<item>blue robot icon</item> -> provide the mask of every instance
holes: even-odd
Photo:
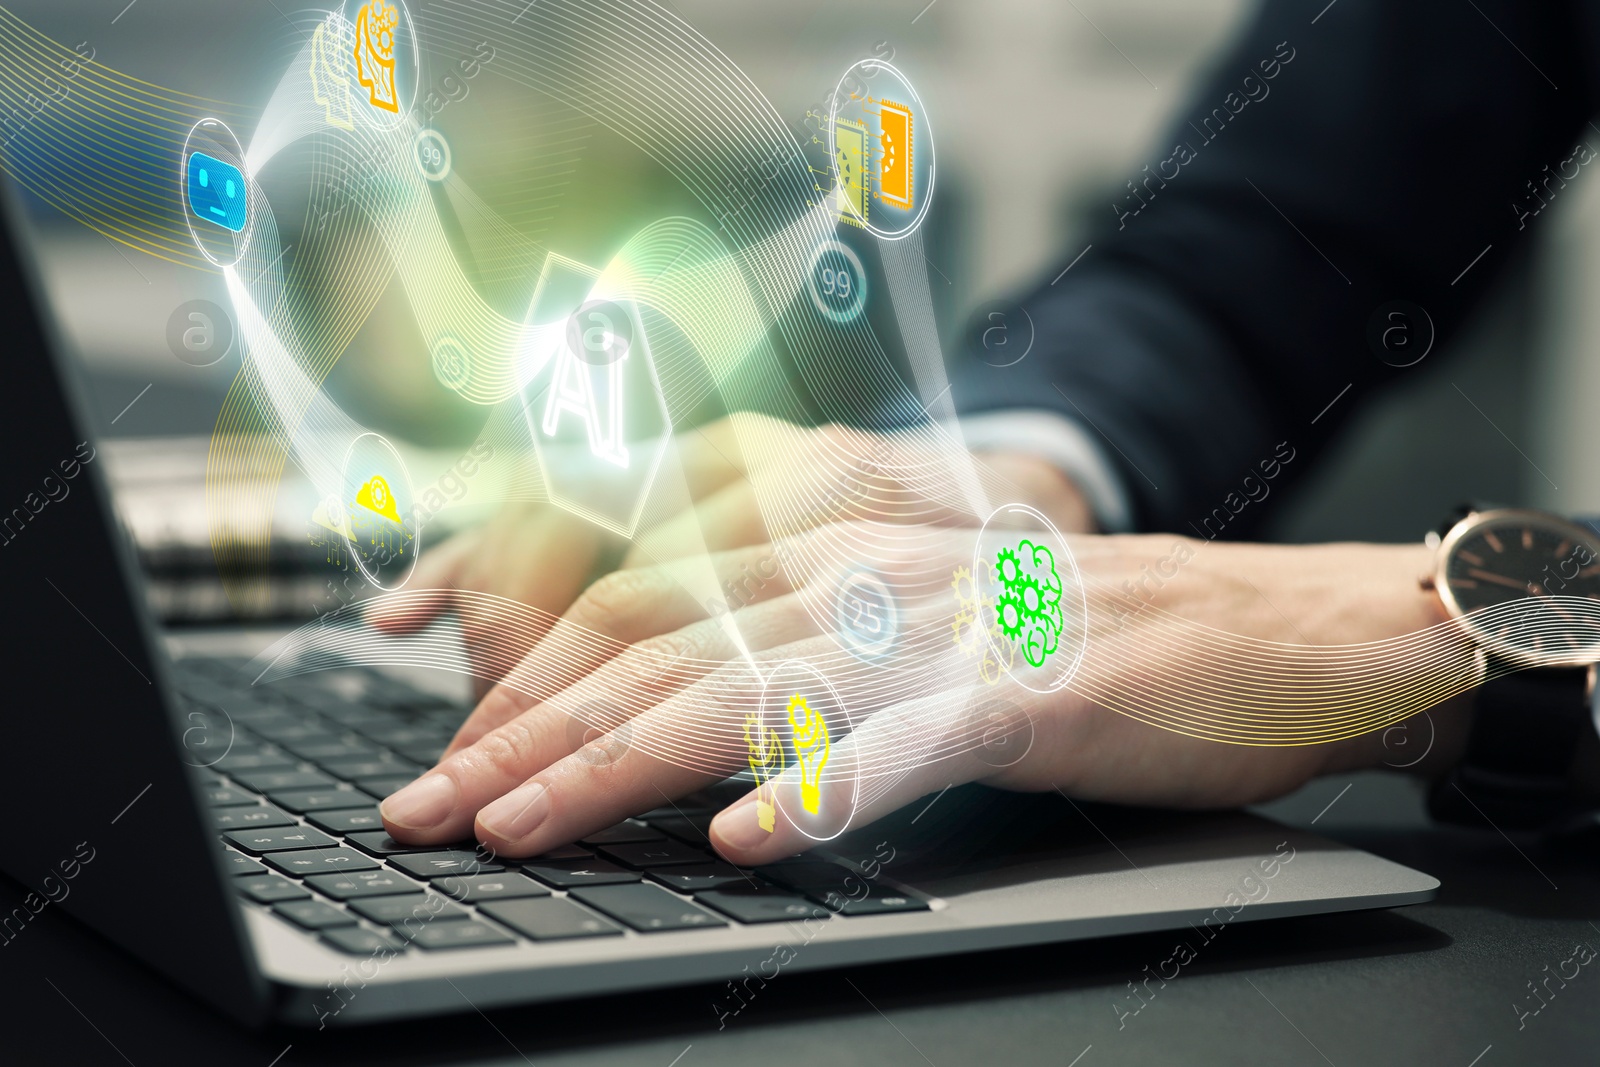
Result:
[[[204,220],[237,233],[245,228],[248,216],[245,178],[238,168],[200,151],[194,151],[189,157],[187,167],[187,189],[189,204],[194,214]]]

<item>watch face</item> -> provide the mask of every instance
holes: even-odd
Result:
[[[1457,529],[1445,544],[1439,591],[1446,604],[1462,615],[1517,602],[1554,597],[1582,598],[1600,604],[1600,540],[1585,529],[1536,512],[1509,511],[1485,513],[1481,520]],[[1549,662],[1591,661],[1600,658],[1599,611],[1554,601],[1544,610],[1485,612],[1469,622],[1484,645],[1509,655]]]

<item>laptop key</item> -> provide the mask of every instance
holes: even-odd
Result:
[[[311,896],[304,888],[286,879],[273,875],[261,877],[238,879],[233,883],[241,893],[260,903],[271,903],[306,898]]]
[[[569,893],[572,897],[612,917],[641,932],[654,932],[726,926],[725,920],[656,886],[640,884],[575,888]]]
[[[499,900],[549,896],[551,891],[530,878],[514,872],[499,874],[457,875],[439,879],[429,883],[433,888],[444,894],[462,902],[476,904]]]
[[[566,889],[578,886],[628,883],[640,881],[641,876],[638,872],[626,870],[601,859],[524,862],[522,868],[524,872],[551,886]]]
[[[335,848],[270,854],[266,856],[264,862],[275,869],[297,877],[343,871],[355,871],[378,868],[379,864],[374,858],[348,848]]]
[[[255,827],[278,827],[295,825],[293,818],[283,811],[267,806],[258,805],[253,807],[233,807],[211,811],[214,827],[220,830],[240,829]]]
[[[407,845],[394,840],[385,832],[380,829],[375,831],[355,832],[347,834],[347,842],[372,854],[385,857],[401,853],[421,853],[440,850],[438,845]]]
[[[323,901],[308,899],[275,904],[272,908],[273,912],[308,930],[320,930],[332,927],[354,925],[357,917]]]
[[[253,732],[283,747],[291,747],[297,743],[319,743],[338,742],[340,736],[318,723],[289,721],[283,724],[276,723],[266,724],[254,721],[250,727]]]
[[[323,772],[285,769],[247,771],[239,772],[224,766],[225,771],[250,788],[265,793],[284,790],[322,788],[333,788],[337,783],[333,778]]]
[[[366,727],[382,727],[391,725],[396,721],[392,714],[349,703],[339,703],[335,697],[315,704],[318,712],[325,717],[334,721],[348,729],[359,731]]]
[[[439,896],[418,893],[411,895],[396,895],[353,901],[350,906],[352,910],[374,922],[395,927],[409,922],[413,928],[437,921],[441,922],[467,918],[471,914],[458,904]]]
[[[680,866],[650,869],[647,873],[649,878],[668,888],[681,893],[690,893],[719,888],[730,885],[749,884],[755,880],[731,865],[721,862],[715,862],[700,865]]]
[[[409,874],[424,879],[438,878],[453,875],[471,875],[502,872],[505,866],[489,859],[487,855],[472,850],[449,850],[443,851],[393,855],[387,861]]]
[[[378,758],[382,750],[370,742],[342,738],[331,741],[324,740],[300,742],[284,746],[304,759],[319,763],[329,760]]]
[[[356,955],[371,955],[381,951],[399,952],[405,949],[405,943],[387,931],[381,933],[355,926],[346,926],[323,930],[320,935],[321,939],[343,952]]]
[[[447,746],[447,741],[441,740],[421,741],[392,744],[393,751],[406,759],[429,766],[436,764],[443,755]]]
[[[313,875],[307,877],[306,884],[335,900],[344,901],[400,894],[418,894],[422,888],[420,884],[398,874],[379,869],[341,874]]]
[[[323,811],[319,810],[308,813],[307,818],[312,824],[330,833],[339,833],[343,834],[352,832],[382,830],[383,826],[381,817],[376,806]],[[359,800],[367,800],[364,794],[355,794]]]
[[[364,794],[351,788],[332,788],[328,789],[305,789],[273,790],[268,793],[269,799],[274,803],[290,811],[301,813],[332,809],[347,809],[365,804],[367,799]]]
[[[547,897],[541,898],[496,901],[481,904],[480,911],[523,935],[537,941],[620,935],[623,931],[620,927],[564,898]]]
[[[366,779],[393,777],[405,777],[408,781],[421,773],[423,768],[409,761],[378,759],[352,759],[345,757],[339,759],[319,761],[321,766],[330,773],[342,779],[360,782]]]
[[[699,847],[706,847],[709,843],[709,826],[714,817],[711,813],[706,815],[681,816],[675,815],[650,819],[649,825],[669,836]]]
[[[808,859],[800,861],[756,868],[757,873],[768,880],[799,892],[832,890],[849,891],[864,882],[863,876],[854,870],[825,860]]]
[[[697,865],[709,862],[711,858],[706,852],[676,841],[663,840],[659,841],[604,846],[599,851],[609,858],[631,867],[644,868],[678,865]]]
[[[591,860],[596,857],[591,850],[572,845],[558,847],[533,857],[529,857],[521,861],[524,865],[529,864],[535,864],[549,861],[577,859],[582,860]]]
[[[583,838],[582,843],[589,846],[658,841],[664,840],[666,836],[658,830],[653,829],[640,822],[630,819],[611,827],[598,831]]]
[[[380,800],[387,797],[415,780],[416,775],[396,775],[390,776],[357,779],[356,783],[363,791]]]
[[[298,762],[297,758],[287,753],[265,749],[253,752],[245,749],[238,751],[231,751],[213,766],[239,780],[243,780],[243,772],[256,773],[266,770],[275,770],[280,771],[292,769]]]
[[[418,929],[413,933],[401,929],[402,936],[408,934],[413,945],[428,950],[442,950],[489,946],[515,945],[516,940],[479,921],[468,920],[439,923],[431,923]]]
[[[328,847],[336,844],[334,839],[316,829],[300,826],[228,831],[223,835],[228,842],[245,851],[256,855],[278,851]]]
[[[849,894],[840,890],[810,891],[808,896],[831,910],[846,916],[855,916],[929,910],[926,902],[909,894],[874,883],[867,883],[868,893],[862,897],[858,889]]]
[[[236,876],[265,874],[267,870],[256,860],[237,852],[225,851],[225,865],[230,874]]]
[[[259,799],[256,795],[223,785],[216,785],[206,789],[203,794],[203,799],[209,806],[217,808],[258,804]]]
[[[354,728],[363,735],[382,744],[390,746],[427,742],[448,743],[452,734],[449,729],[428,725],[414,725],[402,719],[396,718],[382,725],[360,726]]]
[[[715,814],[716,809],[684,800],[650,810],[635,817],[652,825],[663,818],[703,815],[708,819]]]
[[[830,917],[826,909],[795,894],[767,886],[730,886],[694,893],[695,900],[743,923],[756,923],[788,921],[810,917]]]

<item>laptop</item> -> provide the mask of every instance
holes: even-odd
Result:
[[[1399,864],[1246,813],[1157,813],[964,787],[943,791],[803,856],[749,871],[716,859],[705,834],[724,792],[681,798],[542,857],[512,861],[460,846],[409,850],[383,834],[377,802],[431,765],[469,708],[393,676],[350,665],[258,685],[239,634],[174,638],[158,633],[148,615],[133,552],[115,517],[72,362],[46,304],[10,184],[0,191],[0,303],[10,346],[0,397],[0,576],[9,713],[2,728],[12,767],[0,785],[9,820],[0,868],[29,889],[23,905],[0,917],[0,939],[11,941],[45,908],[60,908],[239,1022],[325,1027],[693,983],[713,984],[711,1007],[724,1025],[781,973],[1171,929],[1193,954],[1235,922],[1412,904],[1433,897],[1438,881]]]

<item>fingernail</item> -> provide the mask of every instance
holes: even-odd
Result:
[[[483,829],[506,842],[516,842],[534,832],[548,816],[550,808],[549,791],[541,782],[528,782],[480,811],[479,821]]]
[[[399,826],[416,830],[429,829],[444,821],[454,809],[459,799],[459,789],[453,778],[441,773],[434,773],[414,782],[382,801],[379,809],[385,819]]]
[[[752,849],[772,838],[773,834],[761,826],[756,803],[747,801],[718,815],[713,822],[713,830],[720,841],[735,850],[744,851]]]

